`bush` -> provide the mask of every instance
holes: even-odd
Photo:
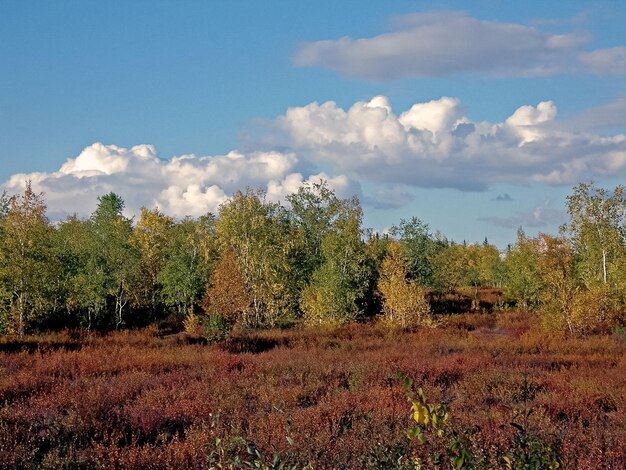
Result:
[[[230,332],[230,325],[221,315],[213,314],[206,317],[203,323],[203,332],[202,336],[210,343],[218,342],[227,338]]]

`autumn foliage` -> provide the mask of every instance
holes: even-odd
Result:
[[[567,337],[544,332],[525,315],[511,314],[484,315],[474,314],[454,317],[438,328],[392,334],[369,325],[352,325],[330,332],[303,330],[274,330],[238,333],[225,342],[212,346],[190,343],[181,335],[160,336],[156,329],[110,333],[104,336],[63,333],[0,342],[0,468],[210,468],[239,461],[235,468],[245,467],[245,460],[271,465],[275,456],[284,464],[322,468],[396,468],[396,464],[417,457],[424,461],[441,450],[437,438],[421,444],[407,438],[406,431],[414,424],[398,372],[412,378],[424,391],[429,403],[447,403],[449,429],[467,438],[470,451],[492,468],[502,468],[518,432],[512,425],[524,410],[533,410],[524,426],[530,435],[559,452],[563,468],[614,469],[626,466],[626,443],[623,430],[626,419],[626,343],[617,336]]]

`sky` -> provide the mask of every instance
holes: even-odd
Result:
[[[365,225],[381,232],[403,218],[417,217],[455,241],[481,242],[485,237],[502,248],[515,240],[516,231],[556,233],[566,219],[566,197],[577,183],[591,181],[608,188],[625,182],[626,158],[626,1],[462,1],[308,2],[278,1],[251,2],[147,1],[4,1],[0,3],[0,192],[21,193],[26,180],[45,194],[50,219],[58,220],[74,213],[85,217],[95,209],[98,196],[113,190],[124,198],[128,215],[137,214],[141,206],[155,206],[176,217],[214,212],[235,191],[249,186],[265,188],[269,200],[278,201],[308,182],[324,179],[343,197],[358,194],[364,206]]]

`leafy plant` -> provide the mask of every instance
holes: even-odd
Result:
[[[416,394],[413,390],[413,380],[407,375],[399,374],[405,388],[408,400],[411,405],[411,417],[415,424],[405,432],[409,439],[416,439],[422,444],[437,440],[444,444],[448,461],[453,469],[458,470],[475,468],[475,458],[465,438],[449,426],[449,414],[447,404],[443,403],[428,403],[423,388],[419,387]],[[436,453],[430,457],[431,465],[438,466],[443,465],[443,455]]]

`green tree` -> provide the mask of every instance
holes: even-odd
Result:
[[[435,280],[434,265],[433,267],[432,259],[440,249],[447,245],[446,241],[437,239],[431,234],[428,224],[413,216],[411,219],[401,219],[400,223],[391,227],[390,234],[400,241],[403,246],[410,265],[410,277],[422,286],[430,287],[434,286]]]
[[[216,258],[215,243],[215,217],[210,214],[197,220],[187,218],[169,227],[167,236],[166,257],[165,263],[157,276],[157,281],[162,287],[161,292],[166,305],[175,307],[180,316],[193,312],[193,308],[204,292],[209,281],[211,270]]]
[[[626,198],[623,186],[617,186],[612,192],[596,187],[592,184],[580,183],[574,190],[572,194],[567,197],[567,207],[570,218],[570,222],[563,227],[564,232],[570,236],[577,259],[577,267],[582,280],[588,288],[598,283],[608,284],[612,281],[611,275],[621,272],[624,259],[624,243],[626,232]]]
[[[71,216],[59,225],[57,238],[60,248],[62,276],[65,292],[65,303],[67,311],[73,316],[78,316],[78,322],[88,329],[101,324],[105,322],[106,305],[110,282],[106,263],[102,256],[100,240],[96,237],[92,220],[80,220],[75,216]]]
[[[541,275],[538,268],[538,259],[539,247],[536,240],[527,238],[524,232],[520,229],[517,234],[517,240],[515,245],[508,250],[504,262],[506,273],[506,282],[504,292],[507,297],[516,301],[517,305],[523,309],[526,309],[537,306],[540,300],[543,287],[543,283]]]
[[[24,195],[10,197],[8,209],[0,220],[2,236],[0,243],[0,291],[4,299],[0,304],[2,308],[3,324],[12,328],[22,337],[30,321],[48,311],[51,301],[50,287],[58,269],[53,249],[52,240],[53,229],[49,224],[45,214],[46,208],[42,194],[36,194],[32,189],[30,182],[27,182]]]
[[[250,308],[243,314],[246,325],[254,327],[265,324],[273,325],[293,313],[297,304],[297,291],[296,287],[297,265],[293,262],[297,238],[287,213],[279,204],[267,202],[263,190],[249,190],[235,193],[229,201],[221,206],[216,226],[218,237],[222,246],[231,246],[235,252],[251,299]]]
[[[139,252],[139,264],[136,277],[133,281],[132,294],[135,306],[143,306],[147,305],[154,316],[159,308],[161,287],[158,280],[160,274],[166,262],[168,242],[168,235],[174,220],[162,213],[156,208],[149,210],[142,207],[140,218],[134,227],[130,240],[132,246]]]
[[[331,228],[323,235],[321,245],[322,264],[313,272],[311,282],[303,291],[301,297],[301,306],[305,322],[310,325],[338,325],[356,318],[362,311],[363,297],[367,289],[367,267],[361,227],[362,211],[357,198],[344,201],[341,210],[333,222]]]
[[[366,273],[367,273],[366,289],[364,295],[364,311],[366,315],[371,316],[379,314],[382,310],[382,301],[378,285],[382,265],[384,260],[388,253],[389,247],[393,240],[386,234],[380,235],[369,230],[367,234],[367,240],[365,246]]]
[[[328,186],[327,182],[321,180],[316,183],[302,185],[296,193],[286,196],[291,208],[289,213],[294,225],[300,232],[302,239],[302,251],[299,263],[299,271],[304,285],[309,283],[314,271],[320,267],[324,261],[322,250],[322,241],[325,235],[331,231],[338,218],[344,214],[349,201],[338,198],[333,190]]]
[[[131,244],[130,239],[132,232],[132,221],[123,215],[124,203],[121,197],[114,193],[110,193],[98,198],[99,204],[90,219],[98,251],[97,262],[104,275],[107,295],[114,301],[113,314],[113,320],[116,328],[120,328],[124,323],[123,313],[129,299],[128,295],[130,286],[135,275],[138,264],[138,252]]]

